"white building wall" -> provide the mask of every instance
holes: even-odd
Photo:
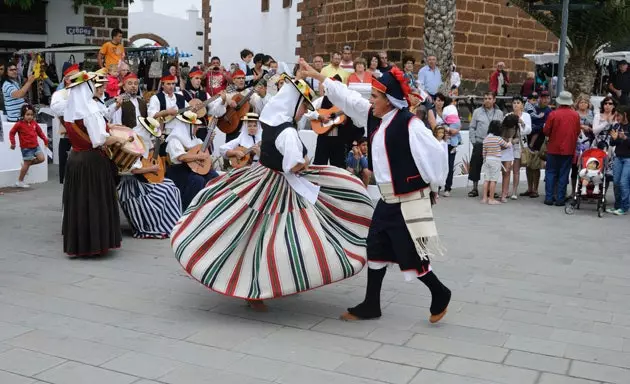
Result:
[[[154,9],[153,4],[153,0],[143,0],[137,2],[142,6],[141,9],[134,4],[134,9],[129,11],[129,24],[128,35],[130,38],[139,34],[149,33],[154,34],[162,38],[172,47],[177,47],[180,52],[185,52],[190,53],[194,56],[187,58],[182,58],[181,61],[186,61],[192,66],[203,60],[203,51],[198,49],[198,47],[203,47],[203,21],[200,16],[200,12],[196,9],[187,11],[187,18],[183,18],[157,13]],[[197,35],[197,31],[202,32],[202,35]],[[173,8],[177,4],[173,1]]]
[[[263,53],[271,55],[275,60],[280,62],[295,63],[297,58],[295,51],[298,46],[297,37],[301,29],[297,25],[299,14],[297,7],[298,0],[293,0],[291,8],[283,9],[281,0],[270,0],[269,12],[261,12],[261,5],[259,0],[210,0],[212,21],[211,28],[211,55],[220,57],[225,67],[229,68],[229,63],[236,62],[240,59],[240,51],[245,48],[249,49],[255,53]]]

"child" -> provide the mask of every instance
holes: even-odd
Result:
[[[118,68],[118,64],[111,64],[108,68],[108,80],[105,91],[107,95],[106,96],[107,100],[108,99],[116,97],[120,94],[120,84],[118,74],[119,76]]]
[[[589,158],[587,161],[586,167],[579,171],[579,175],[581,179],[582,186],[581,193],[583,195],[587,195],[587,189],[588,185],[592,182],[594,184],[593,195],[599,195],[600,191],[600,185],[603,179],[602,170],[600,169],[600,165],[599,161],[595,158]]]
[[[482,172],[485,176],[484,188],[481,204],[497,205],[502,204],[494,199],[496,186],[501,170],[501,150],[511,147],[512,143],[507,143],[504,139],[500,137],[502,130],[502,122],[494,120],[489,124],[488,135],[483,142],[483,154],[484,162],[482,168]]]
[[[31,165],[41,164],[45,159],[44,155],[38,144],[37,138],[40,137],[48,147],[48,138],[45,136],[40,127],[34,119],[35,113],[34,108],[30,105],[26,104],[21,107],[21,119],[14,125],[9,134],[11,149],[15,150],[15,134],[17,133],[19,138],[22,155],[24,161],[20,171],[18,180],[15,185],[19,188],[29,188],[30,186],[24,183],[25,176]]]
[[[446,127],[442,125],[439,125],[435,127],[434,132],[434,136],[440,143],[443,147],[445,152],[448,153],[448,144],[445,139],[445,137]]]

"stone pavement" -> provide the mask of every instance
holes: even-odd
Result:
[[[434,263],[435,271],[453,291],[453,301],[443,322],[433,327],[427,321],[430,300],[427,289],[419,282],[405,283],[397,270],[389,270],[383,289],[383,319],[358,323],[338,322],[337,315],[364,298],[365,273],[343,282],[292,297],[269,301],[270,313],[253,313],[241,301],[212,293],[186,276],[170,251],[168,241],[124,239],[123,249],[101,258],[71,260],[62,255],[60,187],[54,180],[31,191],[6,193],[0,199],[0,384],[52,383],[57,384],[271,384],[407,384],[557,384],[630,383],[630,259],[627,216],[598,218],[592,205],[570,217],[560,208],[544,206],[540,200],[523,199],[498,207],[483,206],[457,191],[454,198],[442,199],[435,213],[449,256]]]

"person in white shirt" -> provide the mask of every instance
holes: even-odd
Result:
[[[238,95],[245,97],[251,94],[248,102],[253,112],[260,114],[267,103],[272,96],[267,94],[267,86],[262,84],[256,86],[254,89],[245,89],[246,76],[244,72],[240,70],[237,70],[232,77],[236,91],[227,93],[227,106],[231,108],[226,111],[227,114],[237,113],[235,109],[238,107],[238,103],[235,98]],[[230,141],[238,137],[240,133],[237,128],[234,132],[226,134],[226,141]],[[226,113],[216,116],[222,117]]]
[[[379,318],[381,314],[380,301],[381,285],[388,265],[398,264],[407,279],[420,279],[429,289],[432,296],[430,323],[434,323],[442,319],[446,312],[451,296],[450,290],[442,284],[432,270],[428,256],[441,253],[431,207],[436,201],[439,186],[444,184],[448,171],[448,157],[442,146],[420,120],[407,110],[408,104],[405,100],[410,91],[402,70],[395,67],[374,82],[370,101],[366,100],[358,93],[350,90],[343,84],[324,77],[307,64],[304,60],[300,60],[301,75],[314,77],[322,81],[327,97],[359,126],[367,127],[369,140],[368,153],[368,167],[373,172],[382,196],[373,215],[367,241],[368,255],[368,278],[365,301],[349,310],[340,317],[349,321]]]
[[[353,53],[352,48],[350,45],[345,45],[343,48],[342,55],[342,59],[340,65],[340,67],[347,71],[347,72],[351,73],[355,72],[354,65],[352,54]]]
[[[248,113],[241,119],[242,123],[240,134],[237,138],[226,143],[219,148],[220,155],[228,159],[234,159],[239,162],[244,157],[248,156],[252,163],[258,162],[260,154],[260,142],[262,139],[262,130],[259,123],[259,115],[255,113]]]
[[[177,127],[184,124],[175,117],[188,106],[188,105],[183,95],[175,93],[175,87],[178,80],[174,75],[168,75],[161,78],[162,90],[150,98],[148,108],[148,116],[160,120],[171,120],[165,124],[163,133],[167,136]]]

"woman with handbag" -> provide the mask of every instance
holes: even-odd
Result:
[[[513,148],[514,158],[512,170],[513,172],[513,191],[511,197],[512,200],[518,200],[518,188],[520,180],[520,168],[527,165],[527,156],[529,153],[527,142],[527,135],[531,134],[532,129],[531,116],[527,113],[524,112],[524,103],[522,98],[518,96],[515,96],[512,101],[513,114],[519,117],[519,122],[518,129],[519,133],[513,141]]]

